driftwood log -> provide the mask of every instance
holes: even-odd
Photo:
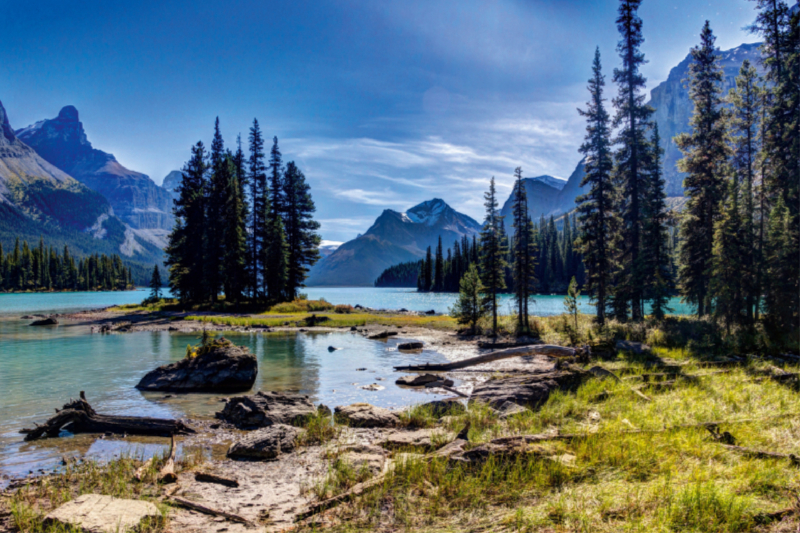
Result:
[[[221,517],[231,521],[241,523],[250,526],[254,525],[253,522],[241,516],[208,507],[177,496],[173,496],[168,500],[171,502],[185,508],[213,516]]]
[[[160,470],[159,473],[158,479],[160,483],[170,484],[177,482],[177,476],[175,472],[175,466],[176,444],[174,435],[172,435],[169,455],[165,463]]]
[[[86,400],[84,392],[80,391],[80,398],[69,402],[43,425],[38,425],[33,429],[21,430],[26,433],[25,441],[30,441],[46,438],[57,437],[62,429],[67,429],[73,433],[104,433],[166,436],[193,433],[195,431],[178,420],[162,419],[128,416],[115,416],[98,414]]]
[[[478,365],[515,357],[535,355],[544,355],[552,357],[564,358],[573,357],[578,353],[574,348],[539,344],[496,351],[491,353],[451,363],[441,364],[430,364],[395,367],[395,371],[449,371]]]
[[[199,482],[220,484],[229,487],[239,487],[239,481],[233,478],[226,478],[213,474],[205,472],[196,472],[195,475],[195,480]]]

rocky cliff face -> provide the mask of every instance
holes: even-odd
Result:
[[[664,150],[664,168],[667,196],[683,196],[683,183],[684,174],[678,171],[677,163],[683,156],[673,139],[676,135],[690,131],[689,121],[693,111],[693,105],[689,97],[687,82],[692,59],[690,54],[683,61],[671,70],[667,79],[652,90],[650,104],[655,110],[655,119],[658,124]],[[723,69],[723,94],[727,94],[729,90],[735,86],[735,79],[745,58],[760,70],[760,43],[754,44],[744,44],[726,51],[720,51],[720,64]]]
[[[105,197],[113,208],[116,215],[135,229],[171,229],[174,221],[171,211],[172,198],[169,192],[159,187],[146,175],[127,169],[118,162],[113,155],[93,148],[86,136],[76,108],[72,106],[65,106],[56,118],[41,121],[15,132],[19,138],[34,149],[45,160]]]
[[[464,235],[471,236],[480,232],[480,224],[473,219],[454,210],[441,199],[434,199],[418,205],[403,213],[386,209],[365,234],[340,246],[330,255],[321,259],[310,271],[307,285],[312,286],[372,286],[375,280],[386,268],[400,262],[409,261],[423,257],[428,246],[435,248],[441,235],[444,249],[450,246]]]
[[[178,194],[177,190],[181,183],[183,178],[183,172],[177,170],[172,171],[163,179],[161,187],[165,190],[170,193],[173,198],[177,198]]]

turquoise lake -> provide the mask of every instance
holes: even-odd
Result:
[[[60,406],[83,390],[94,407],[101,412],[161,417],[210,416],[221,407],[217,395],[178,395],[164,400],[164,394],[141,393],[133,387],[146,372],[160,365],[178,360],[184,356],[186,345],[199,342],[194,334],[162,332],[138,332],[126,334],[92,334],[88,326],[66,322],[54,327],[31,328],[21,315],[61,313],[139,302],[149,293],[143,290],[123,292],[0,294],[0,476],[19,476],[44,465],[51,466],[60,459],[66,439],[53,439],[49,442],[25,444],[18,430],[45,420]],[[436,399],[436,394],[397,387],[392,366],[425,361],[442,362],[442,354],[427,350],[420,354],[400,354],[395,347],[402,337],[383,342],[369,340],[357,334],[336,332],[269,337],[256,333],[233,333],[228,336],[236,343],[248,346],[259,360],[259,374],[254,390],[296,391],[312,396],[315,402],[333,406],[362,401],[393,408]],[[420,294],[410,289],[343,288],[307,288],[306,292],[311,299],[324,298],[333,304],[349,304],[375,308],[446,312],[456,299],[454,294]],[[563,296],[537,296],[531,314],[550,315],[563,313]],[[514,308],[511,298],[503,295],[500,302],[505,313]],[[386,387],[381,391],[368,391],[359,387],[374,383]],[[103,450],[108,446],[98,441],[84,451]],[[674,301],[673,310],[683,313],[692,311]],[[587,298],[582,298],[582,312],[592,312]],[[327,351],[330,345],[341,349],[334,352]]]

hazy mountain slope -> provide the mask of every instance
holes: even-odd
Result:
[[[557,200],[561,191],[554,187],[549,185],[544,181],[537,178],[523,178],[523,183],[525,190],[527,200],[529,215],[535,222],[542,216],[548,217],[552,214],[557,215],[561,213]],[[510,195],[501,208],[501,217],[503,215],[506,232],[510,235],[514,234],[513,221],[513,206],[516,199],[516,188],[515,186]]]
[[[384,269],[398,263],[423,257],[428,246],[435,248],[441,235],[444,248],[452,246],[453,242],[465,235],[472,236],[480,232],[480,224],[471,218],[455,211],[442,200],[435,199],[422,203],[402,213],[386,209],[365,234],[343,244],[328,256],[323,258],[311,269],[307,285],[312,286],[371,286]]]
[[[113,155],[94,148],[87,138],[76,108],[72,106],[65,106],[56,118],[40,121],[16,132],[19,139],[33,148],[44,159],[103,196],[108,200],[117,216],[134,228],[170,230],[174,222],[172,214],[172,197],[169,192],[156,185],[148,176],[128,169],[121,165]]]
[[[17,238],[28,240],[31,244],[43,236],[48,245],[69,245],[77,255],[99,252],[109,254],[117,253],[135,260],[151,264],[162,257],[162,252],[156,246],[138,241],[131,230],[115,216],[107,200],[100,194],[83,185],[39,156],[34,150],[17,138],[10,124],[4,107],[0,101],[0,241],[7,250]]]

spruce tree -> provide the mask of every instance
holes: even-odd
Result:
[[[430,291],[432,286],[433,280],[433,268],[432,251],[430,246],[427,247],[425,260],[423,265],[422,274],[422,291],[426,292]]]
[[[703,316],[711,312],[710,289],[713,254],[714,226],[719,216],[728,156],[724,112],[721,99],[722,72],[714,45],[715,38],[707,21],[701,33],[701,43],[690,51],[693,59],[689,72],[689,92],[694,105],[691,121],[692,132],[679,135],[674,140],[685,156],[679,163],[679,170],[687,173],[684,183],[685,194],[689,198],[682,214],[680,231],[681,235],[679,286],[684,300],[697,306],[697,316]]]
[[[182,170],[183,176],[174,208],[176,223],[168,238],[168,244],[165,250],[167,257],[165,263],[169,270],[169,284],[173,292],[183,303],[204,301],[208,295],[204,281],[206,218],[206,174],[208,169],[206,161],[206,150],[201,141],[192,147],[191,157]],[[64,258],[64,277],[72,284],[76,282],[74,263],[65,247]]]
[[[156,301],[160,299],[161,295],[162,280],[158,266],[154,264],[154,266],[149,286],[151,290],[150,295],[150,299]]]
[[[232,155],[228,154],[222,165],[224,174],[227,178],[227,188],[225,192],[220,222],[223,245],[222,270],[222,279],[226,300],[237,304],[241,299],[243,291],[247,285],[246,261],[247,255],[246,228],[244,201],[237,177],[236,161]]]
[[[224,145],[219,126],[219,117],[215,119],[214,133],[210,153],[210,173],[205,202],[207,223],[204,241],[206,261],[204,271],[206,291],[213,301],[215,302],[222,286],[222,257],[224,253],[223,232],[220,222],[222,217],[229,178],[225,160]]]
[[[744,236],[740,210],[739,193],[739,185],[736,177],[731,177],[722,213],[715,226],[713,257],[713,266],[711,288],[715,316],[724,322],[729,330],[732,325],[742,323],[744,318],[745,300],[742,279],[744,255],[749,255],[744,245]]]
[[[492,334],[497,335],[497,318],[498,314],[497,293],[506,288],[505,277],[507,246],[503,223],[498,208],[498,202],[496,196],[495,180],[492,176],[489,191],[484,194],[486,214],[481,232],[481,244],[480,248],[481,256],[481,279],[484,286],[484,292],[488,297],[490,302],[492,315]]]
[[[589,82],[590,97],[585,111],[579,109],[579,113],[587,119],[587,123],[585,140],[580,149],[585,158],[585,175],[581,182],[581,187],[588,188],[588,192],[576,198],[578,215],[581,225],[581,234],[578,240],[578,248],[583,257],[586,268],[586,290],[593,298],[596,308],[596,322],[601,325],[605,324],[607,302],[612,273],[617,234],[614,230],[616,214],[614,202],[614,186],[611,176],[613,165],[610,136],[610,118],[604,106],[603,89],[605,82],[601,64],[599,48],[597,47],[593,64],[593,75]]]
[[[439,292],[443,291],[444,267],[444,262],[442,244],[441,236],[439,236],[435,256],[433,290],[435,292]]]
[[[650,301],[652,315],[658,320],[662,320],[668,310],[669,293],[672,283],[668,245],[669,237],[667,225],[668,213],[666,202],[665,181],[663,176],[662,159],[663,150],[657,124],[654,124],[650,147],[645,165],[645,191],[643,209],[644,220],[643,229],[643,296]]]
[[[267,193],[263,146],[264,142],[258,121],[254,119],[249,136],[249,145],[250,155],[249,159],[248,178],[252,206],[248,252],[247,270],[248,274],[251,298],[258,299],[264,296],[262,285],[264,275],[263,260],[263,249],[266,230],[266,217],[269,210],[269,199]]]
[[[514,297],[517,304],[518,323],[517,330],[519,334],[527,334],[529,327],[529,301],[535,286],[535,244],[532,225],[528,212],[527,196],[524,184],[522,180],[522,168],[518,166],[515,170],[515,180],[514,199],[512,210],[514,232],[513,241],[513,262],[512,267],[514,287]]]
[[[477,324],[480,319],[487,315],[490,310],[491,302],[485,295],[478,270],[477,265],[471,264],[459,282],[459,296],[454,305],[450,310],[450,315],[454,317],[459,324],[468,324],[470,327],[470,332],[474,334],[477,328]]]
[[[640,73],[640,67],[646,63],[641,47],[644,41],[642,34],[642,21],[637,13],[642,0],[621,0],[616,24],[621,37],[617,49],[623,66],[614,70],[614,81],[618,86],[618,96],[612,100],[617,111],[612,125],[620,130],[614,144],[618,146],[615,156],[614,176],[621,190],[621,202],[619,206],[622,222],[620,265],[621,270],[617,276],[616,297],[629,302],[634,320],[642,319],[643,312],[642,299],[643,279],[643,268],[641,255],[642,239],[642,201],[645,190],[644,177],[648,146],[646,134],[654,110],[645,104],[646,78]]]
[[[731,165],[739,184],[740,202],[742,213],[743,250],[746,255],[742,259],[742,268],[738,284],[743,287],[746,303],[747,322],[752,323],[755,317],[755,307],[760,291],[757,281],[757,244],[755,192],[757,167],[760,149],[759,123],[761,112],[762,93],[756,68],[745,59],[735,80],[736,85],[729,93],[727,100],[731,107],[731,113],[729,119],[729,133],[732,142]]]
[[[267,296],[270,301],[277,302],[287,299],[286,293],[289,255],[289,249],[283,224],[282,218],[278,216],[270,216],[268,219],[268,231],[270,238],[265,248],[266,262],[268,269],[266,274],[267,278]]]
[[[315,206],[310,193],[310,186],[306,183],[304,174],[297,167],[294,162],[288,162],[283,180],[284,222],[288,247],[286,284],[285,291],[287,298],[292,299],[297,297],[299,289],[303,287],[309,267],[313,266],[320,258],[318,248],[321,238],[316,232],[321,225],[313,219]]]
[[[273,216],[284,217],[284,197],[283,186],[281,181],[282,173],[282,155],[279,149],[277,135],[273,139],[273,145],[271,150],[269,163],[270,173],[270,194],[271,208]]]
[[[769,229],[767,237],[766,256],[766,276],[764,302],[767,327],[774,337],[778,338],[782,335],[796,330],[797,324],[791,296],[788,292],[785,280],[790,279],[798,268],[797,257],[793,253],[793,245],[792,241],[795,237],[791,225],[791,216],[782,196],[778,196],[769,218]]]

